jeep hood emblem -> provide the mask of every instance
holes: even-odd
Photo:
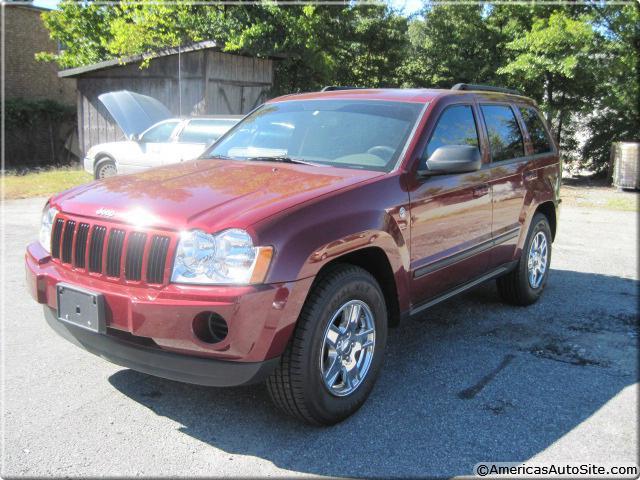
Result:
[[[112,209],[102,208],[98,208],[100,209],[96,210],[96,215],[100,216],[109,217],[114,217],[116,212]]]

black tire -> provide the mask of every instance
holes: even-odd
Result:
[[[104,157],[104,159],[98,159],[95,171],[95,179],[99,180],[113,176],[117,174],[116,166],[114,161],[108,157]]]
[[[382,364],[387,336],[387,311],[383,294],[377,282],[367,271],[355,266],[343,264],[332,267],[317,280],[304,305],[292,338],[276,370],[267,380],[268,391],[275,404],[286,413],[308,423],[316,425],[330,425],[340,422],[358,410],[370,394]],[[321,370],[321,357],[325,331],[335,313],[349,300],[360,300],[370,308],[375,326],[375,343],[369,370],[353,392],[345,396],[334,396],[325,384]]]
[[[530,228],[519,260],[516,268],[507,274],[497,279],[497,285],[500,296],[505,302],[513,305],[524,306],[530,305],[538,301],[545,287],[548,277],[551,258],[552,246],[552,236],[550,226],[547,217],[543,214],[537,213],[532,220]],[[540,284],[535,288],[530,284],[528,276],[528,260],[531,244],[538,232],[542,232],[546,238],[548,251],[545,271]]]

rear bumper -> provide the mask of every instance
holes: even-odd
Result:
[[[44,311],[47,322],[55,332],[72,343],[115,364],[148,374],[172,380],[201,385],[226,387],[243,385],[259,382],[268,376],[277,365],[280,359],[276,358],[261,362],[234,362],[189,356],[136,345],[112,336],[92,332],[59,321],[54,310],[45,306]]]

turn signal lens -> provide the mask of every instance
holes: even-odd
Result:
[[[270,264],[273,254],[273,247],[269,246],[264,247],[257,247],[257,254],[252,275],[250,281],[250,283],[254,284],[263,283],[267,275]]]

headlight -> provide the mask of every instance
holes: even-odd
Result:
[[[51,208],[47,202],[43,211],[39,236],[39,240],[41,245],[47,252],[51,252],[51,236],[54,219],[59,212],[56,208],[52,207]]]
[[[196,230],[182,233],[177,249],[171,280],[177,283],[202,284],[226,284],[243,285],[260,283],[264,281],[271,259],[273,251],[272,247],[255,247],[249,234],[243,230],[237,229],[229,229],[216,234],[209,234]]]

